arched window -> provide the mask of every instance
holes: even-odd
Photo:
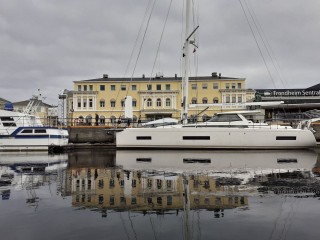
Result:
[[[197,98],[193,97],[195,98],[192,98],[191,103],[193,104],[197,104]]]
[[[147,100],[147,107],[152,107],[152,100],[153,99],[149,98]]]
[[[161,107],[162,103],[160,98],[158,98],[156,102],[157,106],[157,107]]]
[[[133,122],[136,122],[137,120],[137,116],[133,115]]]
[[[90,114],[86,116],[86,123],[87,125],[91,125],[92,121],[92,117],[91,114]]]
[[[205,113],[202,117],[203,122],[205,122],[209,120],[211,118],[207,115]]]
[[[110,122],[113,123],[117,122],[116,121],[116,117],[115,116],[111,116],[110,118]]]
[[[105,116],[101,115],[100,114],[100,119],[99,117],[100,124],[104,125],[105,123]]]
[[[216,96],[213,100],[213,103],[219,103],[219,100]]]
[[[209,103],[208,102],[208,99],[206,97],[202,99],[202,103],[205,104]]]
[[[104,99],[100,99],[100,100],[99,104],[101,108],[104,108],[105,106],[105,100]]]
[[[116,100],[115,99],[111,99],[110,101],[110,105],[113,109],[116,105]]]
[[[171,106],[171,102],[170,98],[166,98],[166,107],[170,107]]]

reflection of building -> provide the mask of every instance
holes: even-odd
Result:
[[[103,210],[112,209],[119,211],[125,210],[140,211],[156,211],[179,210],[184,208],[184,197],[183,176],[179,174],[161,172],[157,171],[128,171],[118,168],[80,168],[69,170],[69,174],[72,178],[71,182],[72,204],[75,206],[83,206],[89,208],[99,208]],[[187,177],[190,205],[190,209],[205,209],[212,210],[233,208],[248,205],[248,197],[242,196],[235,189],[225,194],[227,187],[218,187],[214,178],[203,175],[191,175]]]
[[[144,76],[140,78],[111,78],[106,74],[101,78],[78,81],[74,81],[74,91],[70,92],[72,96],[68,95],[68,108],[69,118],[78,119],[89,122],[95,120],[95,112],[99,115],[100,124],[104,124],[111,121],[124,117],[124,104],[127,96],[132,96],[132,101],[133,119],[141,118],[142,120],[149,119],[157,119],[165,117],[179,118],[181,105],[181,77],[164,77],[158,74],[157,77],[151,79]],[[199,109],[195,108],[189,109],[189,116],[194,117],[199,113],[199,120],[203,121],[217,112],[237,109],[239,103],[243,103],[254,98],[254,91],[245,89],[245,79],[224,77],[216,73],[212,73],[212,76],[190,77],[189,82],[189,104],[194,103],[223,103],[227,105],[211,108],[204,112],[200,113],[204,108]]]

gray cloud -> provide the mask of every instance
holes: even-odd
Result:
[[[125,71],[149,0],[89,0],[24,0],[0,0],[0,76],[1,82],[0,97],[13,101],[27,100],[39,87],[47,98],[48,103],[57,104],[59,90],[73,88],[73,81],[101,77],[104,72],[114,77],[131,76],[138,52],[137,48],[127,73]],[[247,88],[271,88],[278,87],[299,88],[308,87],[318,83],[320,52],[318,45],[320,20],[320,2],[316,0],[276,0],[264,1],[242,0],[243,5],[247,4],[252,9],[261,27],[273,58],[273,63],[264,48],[260,38],[256,35],[273,79],[271,79],[262,59],[241,7],[239,0],[195,0],[199,13],[199,30],[196,36],[200,47],[197,51],[198,63],[198,75],[208,75],[212,72],[220,72],[225,76],[247,78]],[[165,76],[172,76],[176,73],[180,74],[181,38],[182,0],[173,2],[155,70],[163,72]],[[170,1],[163,0],[156,3],[134,76],[150,75],[166,14]],[[275,64],[280,70],[281,76],[273,66]],[[192,69],[192,76],[197,72]]]

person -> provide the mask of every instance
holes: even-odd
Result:
[[[96,112],[95,114],[95,125],[98,126],[99,124],[99,116]]]

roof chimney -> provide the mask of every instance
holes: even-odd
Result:
[[[177,79],[177,74],[175,74],[175,79]]]
[[[219,73],[219,78],[221,78],[221,73]]]
[[[108,74],[103,74],[103,78],[108,78]]]
[[[217,72],[212,72],[212,77],[217,77]]]
[[[143,74],[142,76],[143,80],[145,78],[145,74]]]

